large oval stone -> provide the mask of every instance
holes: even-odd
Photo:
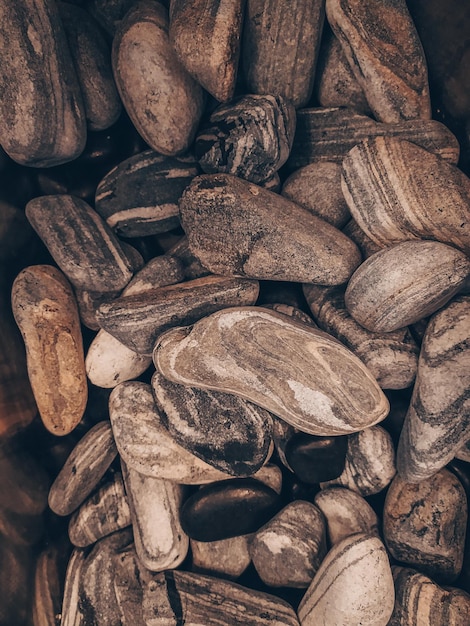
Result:
[[[383,527],[384,539],[391,554],[397,561],[415,568],[440,583],[448,584],[456,580],[462,568],[467,518],[467,500],[464,489],[458,478],[446,469],[442,469],[431,477],[416,484],[406,483],[397,475],[387,493],[384,506]]]
[[[334,285],[346,282],[361,261],[359,250],[343,233],[306,209],[283,197],[229,174],[215,174],[196,177],[184,192],[180,202],[180,210],[182,225],[189,239],[190,249],[209,270],[215,274],[243,276],[260,279],[277,280]]]
[[[235,307],[207,316],[191,327],[171,329],[159,337],[154,352],[154,362],[161,373],[170,380],[183,384],[233,393],[260,405],[300,430],[311,434],[327,436],[345,434],[361,430],[384,419],[389,411],[388,401],[372,376],[359,359],[329,335],[279,313],[259,307]]]
[[[280,497],[276,492],[259,481],[253,478],[243,478],[223,481],[210,484],[202,487],[185,501],[181,510],[181,526],[190,538],[200,541],[213,541],[255,532],[275,514],[280,508]]]
[[[157,405],[160,410],[166,426],[171,434],[179,444],[209,464],[233,476],[249,476],[258,470],[266,461],[272,440],[272,417],[266,410],[233,394],[199,389],[175,383],[164,378],[159,372],[155,372],[151,382]]]

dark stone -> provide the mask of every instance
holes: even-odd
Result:
[[[286,444],[285,454],[289,465],[300,480],[306,483],[313,484],[337,478],[344,471],[348,440],[347,436],[324,437],[309,435],[301,432],[295,434]]]
[[[198,541],[214,541],[255,532],[278,512],[282,505],[280,497],[275,491],[253,478],[247,478],[216,482],[203,487],[187,499],[181,510],[181,524],[184,531],[189,537]]]

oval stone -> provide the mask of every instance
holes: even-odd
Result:
[[[416,484],[406,483],[397,475],[388,490],[384,505],[383,524],[384,540],[391,555],[399,562],[416,568],[422,573],[429,576],[439,583],[449,584],[456,580],[462,568],[467,519],[467,499],[460,480],[445,468],[431,477]]]
[[[359,250],[343,233],[306,209],[283,197],[229,174],[214,174],[196,177],[186,189],[180,201],[180,214],[183,228],[189,239],[190,249],[209,270],[215,274],[242,276],[260,279],[326,284],[330,285],[341,284],[347,281],[361,261]]]
[[[152,377],[152,386],[156,402],[166,426],[173,437],[180,445],[207,463],[228,474],[239,477],[248,476],[257,471],[266,461],[271,444],[272,422],[271,416],[267,411],[256,405],[232,394],[195,388],[174,383],[164,378],[158,371]]]
[[[328,436],[345,434],[363,429],[386,418],[389,408],[388,401],[372,376],[359,359],[329,335],[279,313],[260,307],[235,307],[207,316],[191,327],[171,329],[159,336],[154,352],[154,359],[157,369],[168,379],[182,384],[228,392],[245,398],[263,407],[300,430],[310,434]]]
[[[309,484],[313,484],[331,480],[340,476],[344,470],[348,445],[348,436],[324,437],[318,437],[301,433],[296,433],[287,442],[285,449],[285,455],[288,465],[301,481]]]
[[[430,315],[446,304],[460,289],[470,273],[470,261],[463,252],[440,242],[420,240],[403,242],[380,251],[370,257],[360,265],[349,281],[345,294],[345,302],[347,310],[356,321],[367,329],[374,332],[389,332],[402,328]]]
[[[181,526],[190,538],[200,541],[214,541],[255,532],[275,514],[280,509],[280,497],[276,492],[259,481],[252,478],[236,478],[206,485],[202,487],[185,501],[181,510]]]

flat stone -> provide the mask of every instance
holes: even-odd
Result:
[[[219,102],[226,102],[232,98],[235,90],[240,50],[240,41],[243,22],[243,0],[233,0],[227,5],[220,5],[219,0],[193,0],[189,4],[183,0],[176,0],[172,3],[170,17],[170,39],[178,57],[185,68],[197,81],[206,90]]]
[[[405,565],[416,568],[423,574],[429,576],[439,584],[450,584],[456,580],[462,568],[467,519],[467,498],[459,479],[446,469],[442,469],[431,477],[416,484],[406,483],[397,475],[388,490],[384,506],[383,523],[384,540],[391,555],[398,561]]]
[[[115,80],[122,102],[135,127],[146,143],[154,150],[164,155],[174,156],[185,152],[192,143],[203,111],[205,98],[200,84],[188,73],[179,60],[169,37],[169,20],[167,8],[159,3],[140,3],[132,6],[123,18],[113,38],[112,55],[112,63]]]
[[[202,126],[196,138],[194,148],[196,156],[203,171],[208,174],[222,173],[231,174],[260,185],[272,178],[288,158],[294,137],[296,121],[295,109],[288,99],[281,96],[263,95],[245,95],[234,100],[229,104],[219,106],[212,113],[207,123]]]
[[[355,245],[337,229],[293,202],[258,186],[228,174],[215,174],[196,177],[184,192],[180,204],[182,226],[189,239],[190,248],[204,266],[216,274],[242,276],[260,279],[327,284],[341,284],[347,281],[360,262],[359,252]]]
[[[178,444],[165,427],[155,402],[150,385],[142,382],[128,381],[117,386],[112,392],[109,399],[109,410],[111,423],[116,444],[121,457],[128,467],[132,468],[145,475],[166,479],[183,484],[201,484],[232,477],[207,464]]]
[[[73,514],[69,521],[68,530],[71,543],[77,547],[86,547],[113,533],[131,526],[131,515],[121,473],[116,473],[112,480],[106,483],[83,503]]]
[[[287,442],[285,448],[285,455],[288,465],[300,480],[308,484],[314,484],[334,479],[341,475],[345,467],[348,440],[348,436],[320,437],[303,433],[295,433]]]
[[[303,285],[303,291],[310,309],[316,321],[322,330],[331,334],[343,343],[361,359],[375,377],[382,389],[403,389],[411,386],[414,382],[418,365],[419,348],[408,328],[401,328],[391,332],[372,332],[360,325],[348,312],[344,299],[344,287],[334,287],[330,288],[317,285]]]
[[[83,417],[87,401],[88,395],[81,328],[76,301],[71,286],[61,271],[50,265],[28,266],[17,275],[12,288],[12,311],[25,343],[28,374],[36,403],[43,423],[47,430],[58,436],[68,435],[76,427]]]
[[[117,455],[117,450],[109,421],[101,421],[90,429],[75,446],[50,488],[48,499],[49,507],[58,515],[67,516],[82,504],[98,484]]]
[[[344,199],[341,189],[341,168],[340,163],[324,161],[320,161],[297,169],[285,180],[282,187],[282,195],[290,199],[337,228],[342,229],[350,218],[350,211]]]
[[[470,260],[464,253],[449,245],[436,241],[417,240],[401,242],[374,254],[361,264],[349,281],[344,297],[346,307],[350,315],[361,325],[372,332],[391,332],[409,325],[434,313],[458,293],[470,273]]]
[[[161,571],[178,567],[186,557],[189,546],[189,539],[182,529],[180,522],[180,510],[185,494],[183,487],[176,483],[163,479],[143,475],[122,463],[123,477],[131,516],[136,554],[142,566],[151,571]]]
[[[358,533],[362,533],[379,536],[379,520],[375,512],[370,505],[360,494],[347,488],[334,486],[322,489],[314,498],[314,503],[325,516],[329,545],[333,546],[348,537]]]
[[[244,80],[250,93],[280,95],[290,100],[297,109],[306,106],[311,98],[320,41],[324,22],[325,12],[323,0],[251,0],[246,4],[242,43],[242,67]]]
[[[421,348],[417,380],[401,434],[397,451],[397,468],[402,479],[414,483],[429,478],[446,465],[455,457],[470,438],[470,427],[466,408],[468,389],[470,385],[470,364],[468,348],[470,337],[470,297],[461,296],[453,300],[433,316],[428,323]]]
[[[170,625],[185,624],[209,624],[213,626],[227,626],[227,624],[252,624],[258,626],[299,626],[299,622],[291,605],[276,596],[247,588],[236,583],[201,574],[176,570],[170,570],[155,575],[144,587],[143,609],[146,626],[159,626],[163,623]]]
[[[166,426],[177,443],[207,463],[228,474],[241,477],[253,474],[266,462],[271,443],[272,423],[271,415],[267,411],[256,405],[232,394],[195,388],[171,382],[162,376],[158,371],[152,376],[152,387],[156,403]]]
[[[252,478],[234,478],[234,479],[217,482],[202,487],[185,501],[181,510],[181,524],[184,530],[190,538],[200,541],[214,541],[255,532],[275,514],[280,509],[280,498],[276,492],[259,481]]]
[[[391,124],[380,123],[367,116],[348,108],[336,107],[316,107],[302,109],[297,112],[297,122],[293,145],[286,166],[289,172],[318,161],[336,162],[341,164],[349,151],[364,140],[382,137],[401,139],[415,144],[453,164],[458,164],[460,148],[458,140],[445,125],[435,120],[424,120],[418,119]]]
[[[376,425],[348,436],[347,450],[344,471],[335,479],[320,483],[322,488],[336,485],[346,487],[364,496],[372,495],[380,492],[388,486],[396,474],[395,451],[391,436],[382,426]]]
[[[169,380],[205,389],[213,389],[241,396],[263,407],[300,430],[315,435],[328,436],[345,434],[366,428],[384,419],[389,409],[388,402],[372,376],[359,359],[330,336],[303,323],[299,323],[282,314],[260,307],[236,307],[207,316],[191,327],[173,329],[160,335],[154,351],[154,362],[158,370]],[[332,384],[331,371],[335,372],[337,387]]]
[[[264,583],[272,587],[290,587],[303,589],[308,587],[325,556],[327,551],[325,521],[322,513],[317,507],[309,502],[297,500],[286,506],[255,533],[250,543],[250,552],[253,563],[260,577]]]
[[[97,319],[103,329],[111,334],[129,348],[142,355],[151,355],[157,337],[165,330],[177,325],[193,323],[206,315],[227,307],[250,305],[255,303],[259,292],[259,282],[245,278],[214,276],[207,276],[175,285],[170,285],[131,295],[124,295],[111,302],[102,304],[97,311]]]
[[[312,626],[320,624],[370,624],[376,626],[386,626],[393,611],[394,603],[394,591],[393,580],[386,548],[378,537],[365,534],[356,534],[337,543],[327,554],[300,603],[298,609],[298,615],[302,626]]]
[[[443,588],[438,585],[428,577],[413,569],[397,566],[392,566],[396,597],[394,610],[388,626],[401,626],[415,623],[444,624],[451,626],[463,626],[470,621],[470,595],[461,589],[449,587]]]
[[[341,44],[346,57],[355,76],[364,91],[367,100],[376,118],[384,123],[393,123],[402,120],[431,119],[431,106],[426,61],[420,40],[407,6],[405,0],[394,1],[385,7],[378,1],[365,7],[359,0],[326,0],[326,11],[328,22]]]
[[[343,161],[342,189],[352,215],[362,230],[376,243],[382,247],[412,239],[434,239],[454,246],[468,253],[470,249],[470,181],[460,169],[444,160],[424,146],[420,147],[411,139],[384,136],[365,139],[352,148]]]
[[[179,216],[178,201],[184,189],[195,176],[202,173],[196,161],[192,156],[168,157],[151,150],[146,150],[124,160],[105,175],[96,188],[95,201],[96,210],[116,234],[125,237],[133,237],[148,236],[168,231],[179,226]]]

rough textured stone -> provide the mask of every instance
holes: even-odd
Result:
[[[236,307],[210,315],[191,327],[171,329],[160,336],[154,351],[154,361],[157,368],[168,380],[202,388],[218,390],[236,394],[260,405],[297,428],[311,434],[327,436],[345,434],[366,428],[384,419],[389,411],[388,402],[372,376],[359,359],[327,334],[293,320],[282,314],[259,307]],[[333,386],[332,372],[335,372],[337,386]],[[348,377],[341,377],[345,371]]]
[[[241,535],[238,536],[211,542],[202,542],[191,539],[190,544],[192,559],[192,570],[198,573],[207,574],[224,578],[235,579],[242,575],[251,563],[251,558],[249,550],[249,546],[251,535]]]
[[[462,568],[467,519],[467,498],[459,479],[446,469],[442,469],[431,477],[416,484],[406,483],[397,475],[388,490],[384,506],[383,525],[384,540],[390,553],[397,561],[418,569],[422,573],[429,576],[439,583],[449,584],[456,580]]]

